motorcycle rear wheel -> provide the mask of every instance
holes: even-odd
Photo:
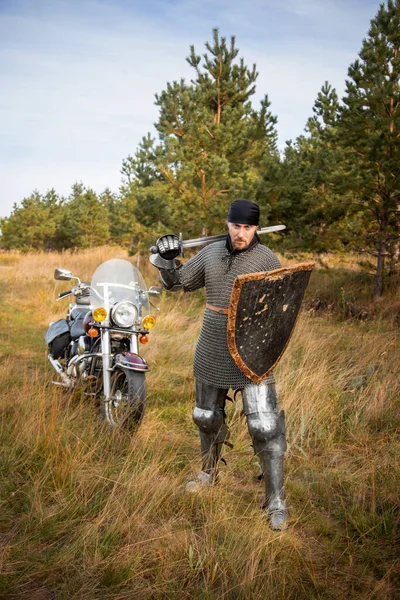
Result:
[[[102,414],[110,426],[114,428],[122,428],[132,430],[138,427],[144,415],[146,404],[146,389],[145,374],[140,372],[118,369],[112,374],[111,381],[111,400],[107,401],[104,398],[101,404]]]

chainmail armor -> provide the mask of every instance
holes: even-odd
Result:
[[[184,291],[189,292],[205,286],[206,290],[206,301],[213,306],[223,308],[229,308],[231,293],[237,275],[274,270],[281,266],[275,254],[267,247],[260,243],[242,252],[230,256],[224,240],[205,247],[179,269],[179,279]],[[225,388],[240,389],[254,383],[243,374],[235,363],[229,352],[227,334],[227,315],[210,310],[206,308],[204,315],[202,327],[195,354],[194,365],[194,373],[195,377],[210,385],[219,388]],[[263,381],[267,383],[274,383],[274,377],[272,373]]]

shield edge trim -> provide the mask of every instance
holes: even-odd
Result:
[[[284,353],[293,333],[299,312],[296,317],[292,330],[284,347],[273,365],[264,373],[260,376],[253,372],[243,361],[238,352],[235,340],[235,329],[234,327],[236,318],[238,301],[242,287],[247,281],[255,281],[265,279],[270,279],[279,278],[288,272],[292,273],[300,271],[312,271],[315,266],[314,260],[309,262],[301,263],[291,266],[278,268],[274,270],[241,275],[237,276],[233,285],[229,307],[228,316],[228,348],[233,359],[243,374],[256,384],[260,384],[275,367]]]

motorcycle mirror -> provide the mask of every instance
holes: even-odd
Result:
[[[148,295],[153,296],[157,296],[161,294],[162,290],[163,289],[157,286],[151,286],[148,291]]]
[[[54,279],[59,280],[64,280],[68,281],[71,280],[72,276],[72,272],[65,269],[60,268],[56,268],[54,274]]]

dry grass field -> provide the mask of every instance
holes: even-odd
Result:
[[[148,376],[148,407],[142,425],[134,435],[109,430],[88,398],[67,394],[50,383],[54,376],[48,364],[43,336],[49,322],[64,315],[68,299],[55,304],[56,293],[68,288],[68,283],[53,281],[54,267],[62,265],[86,280],[103,259],[127,256],[120,248],[104,248],[73,254],[0,254],[0,425],[1,431],[0,598],[15,600],[116,599],[292,600],[323,599],[395,600],[400,597],[400,389],[399,297],[394,283],[383,302],[373,302],[369,297],[370,275],[362,273],[356,259],[323,258],[312,278],[303,310],[289,347],[276,371],[280,401],[286,412],[289,446],[286,462],[286,490],[290,508],[290,526],[286,532],[272,532],[261,519],[262,488],[239,400],[228,407],[234,448],[225,450],[219,485],[195,495],[185,493],[184,484],[199,467],[198,439],[190,414],[194,402],[192,368],[193,353],[200,326],[204,299],[203,293],[164,295],[160,301],[161,312],[144,353],[152,368]],[[157,274],[142,257],[141,267],[148,284],[157,282]],[[296,257],[287,257],[284,262],[296,262]]]

